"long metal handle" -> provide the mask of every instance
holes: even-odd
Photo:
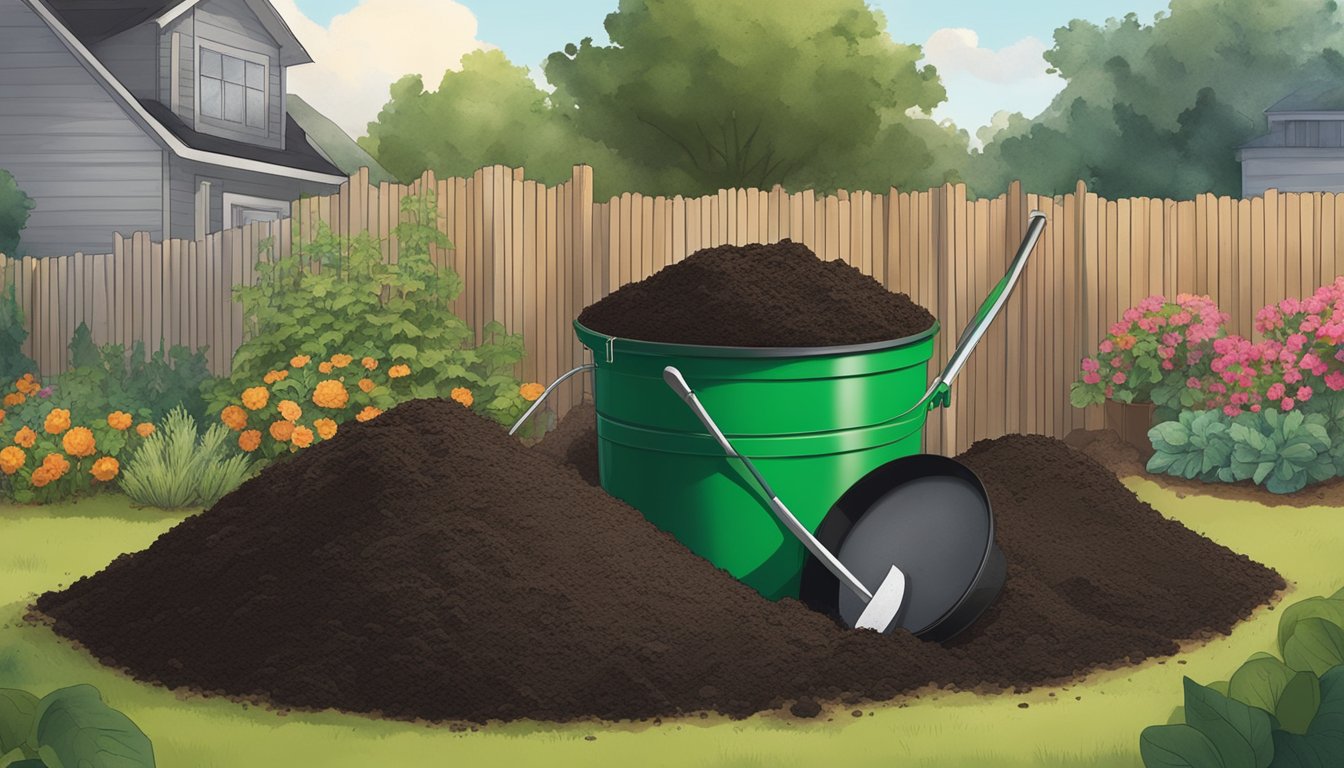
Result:
[[[672,365],[664,368],[664,379],[672,390],[686,403],[728,456],[741,460],[760,486],[768,500],[770,508],[791,533],[838,578],[866,602],[872,601],[872,593],[788,510],[750,460],[736,451],[704,408],[677,368]]]
[[[595,364],[589,363],[579,366],[563,374],[549,385],[509,430],[508,434],[513,435],[520,427],[535,411],[557,386],[571,377],[582,371],[595,369]]]
[[[901,416],[921,406],[926,407],[939,389],[949,387],[990,325],[1007,302],[1046,223],[1045,214],[1040,211],[1032,211],[1029,215],[1028,229],[1008,270],[984,301],[960,336],[955,350],[944,369],[931,384],[923,397]]]

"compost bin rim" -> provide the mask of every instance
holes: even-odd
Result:
[[[576,319],[572,322],[580,341],[599,357],[605,353],[608,346],[618,341],[626,351],[638,353],[661,353],[672,356],[695,357],[754,358],[800,358],[849,355],[880,351],[914,345],[930,339],[940,331],[940,323],[936,318],[929,328],[919,333],[897,339],[857,344],[810,347],[749,347],[685,344],[666,342],[656,342],[608,335],[586,327]],[[595,346],[585,343],[585,335],[602,341]]]

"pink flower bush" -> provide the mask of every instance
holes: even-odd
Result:
[[[1111,326],[1107,336],[1099,342],[1097,356],[1084,358],[1080,365],[1080,379],[1072,386],[1071,399],[1079,408],[1111,398],[1127,402],[1152,402],[1153,387],[1165,382],[1200,389],[1214,354],[1213,343],[1224,336],[1224,325],[1229,319],[1208,296],[1179,294],[1173,302],[1160,295],[1150,296],[1123,312],[1120,320]]]

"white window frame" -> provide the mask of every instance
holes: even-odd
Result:
[[[234,218],[234,208],[245,208],[276,211],[281,219],[291,217],[291,202],[287,201],[224,192],[222,196],[223,217],[222,222],[222,229],[235,229]]]
[[[270,133],[269,115],[271,94],[270,85],[271,61],[267,54],[250,51],[210,40],[203,40],[196,38],[193,45],[194,115],[197,130],[204,133],[212,133],[201,128],[215,128],[248,134],[260,137],[269,137]],[[201,110],[201,85],[202,73],[201,58],[202,50],[208,50],[263,66],[263,127],[249,126],[246,122],[237,123],[224,119],[205,116]]]

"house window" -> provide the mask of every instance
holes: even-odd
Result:
[[[199,103],[202,116],[255,129],[265,130],[267,118],[266,84],[268,73],[266,64],[202,46],[200,52]]]
[[[225,228],[235,228],[261,221],[272,221],[289,217],[292,204],[285,201],[228,193],[224,193],[222,197]]]

